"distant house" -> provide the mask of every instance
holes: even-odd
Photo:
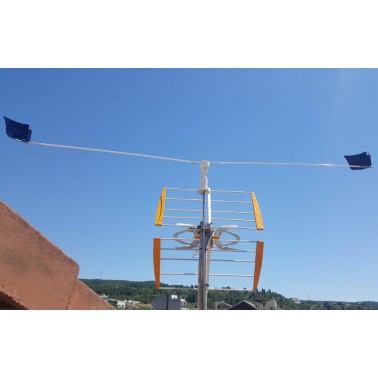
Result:
[[[265,303],[264,302],[263,309],[266,310],[277,310],[277,306],[278,307],[275,299],[272,299],[270,300]]]
[[[181,299],[176,295],[167,295],[163,297],[155,298],[153,301],[153,309],[156,310],[181,310],[186,309],[186,303],[185,299]]]
[[[239,309],[248,309],[269,310],[277,310],[277,304],[275,299],[266,302],[258,301],[255,303],[250,302],[246,301],[242,301],[237,304],[233,306],[224,302],[217,302],[208,306],[209,311],[210,310],[218,310]],[[251,306],[253,307],[251,308],[247,308]]]
[[[259,310],[259,308],[251,302],[244,300],[231,307],[227,310]]]
[[[109,304],[115,307],[117,307],[118,303],[118,302],[117,300],[108,298],[107,301]]]
[[[108,298],[107,300],[109,304],[119,309],[125,309],[134,310],[142,308],[147,308],[150,306],[141,304],[139,301],[125,300],[119,300]]]
[[[117,308],[121,309],[125,309],[127,306],[127,301],[117,301],[116,306]]]
[[[229,304],[224,302],[216,302],[215,304],[211,305],[208,306],[208,309],[219,310],[227,310],[231,307],[233,307]]]
[[[272,299],[266,302],[259,301],[255,304],[258,309],[263,310],[277,310],[278,307],[275,299]]]

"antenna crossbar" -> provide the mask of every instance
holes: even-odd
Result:
[[[320,163],[303,163],[291,162],[293,163],[287,162],[211,162],[212,165],[265,165],[288,166],[309,166],[330,167],[353,168],[373,168],[370,166],[364,166],[356,165],[342,164]]]
[[[221,210],[212,210],[212,213],[219,213],[236,214],[240,214],[249,215],[254,214],[254,212],[246,211],[239,211]],[[187,212],[202,213],[202,210],[188,209],[183,209],[169,208],[165,208],[165,211],[180,212]],[[205,213],[209,211],[205,209]]]
[[[227,200],[212,200],[212,202],[223,203],[243,204],[247,204],[250,205],[251,203],[252,202],[244,201],[239,201],[233,200],[235,201]]]
[[[227,248],[227,249],[222,250],[220,249],[211,249],[211,252],[226,253],[233,253],[237,252],[250,253],[256,253],[256,251],[254,250],[243,250]],[[197,247],[193,248],[189,247],[187,248],[183,247],[179,247],[177,248],[162,248],[159,250],[172,251],[193,251],[198,249]]]
[[[202,202],[202,200],[201,199],[185,198],[181,198],[169,197],[164,198],[167,200],[182,201],[187,201],[198,202]]]
[[[123,155],[138,157],[154,159],[172,161],[186,163],[196,164],[200,164],[200,162],[188,160],[174,158],[159,156],[143,154],[134,153],[119,151],[102,149],[86,147],[82,147],[65,145],[54,144],[37,142],[28,142],[28,144],[35,145],[65,149],[88,151],[104,153],[112,154]]]
[[[242,240],[232,239],[228,240],[224,239],[218,239],[218,241],[223,243],[224,242],[233,242],[237,241],[238,243],[242,242],[247,243],[255,243],[258,241],[254,240]],[[177,241],[178,239],[179,238],[175,238],[171,237],[173,238],[160,238],[160,240],[164,240]],[[192,241],[195,239],[191,238],[181,238],[180,236],[179,240],[188,241]]]
[[[217,220],[230,221],[249,222],[255,223],[257,221],[253,220],[244,219],[226,218],[214,218],[213,216],[212,220]],[[165,215],[164,218],[175,219],[189,219],[198,220],[202,220],[202,217],[183,216],[171,216]]]
[[[161,226],[170,227],[183,227],[183,225],[181,224],[161,224]],[[260,230],[257,228],[240,227],[239,227],[235,227],[235,230]],[[221,227],[227,227],[225,226],[218,226]],[[194,225],[191,227],[195,227]]]
[[[211,291],[235,291],[248,292],[252,292],[252,290],[245,288],[220,288],[214,287],[216,288],[209,287],[208,290]],[[161,290],[169,290],[182,291],[193,290],[197,291],[199,289],[196,287],[175,287],[169,286],[171,287],[160,287]]]
[[[209,274],[209,276],[219,276],[236,277],[240,277],[240,278],[244,277],[253,278],[254,276],[255,275],[241,274],[236,274],[216,273],[212,273],[214,274]],[[177,272],[173,273],[160,273],[160,275],[171,276],[169,275],[175,276],[188,275],[192,276],[196,276],[199,274],[197,273],[180,273]]]
[[[254,260],[246,260],[228,259],[210,259],[210,261],[221,262],[250,262],[252,263],[256,261]],[[172,261],[197,261],[200,259],[196,258],[161,258],[161,260]]]

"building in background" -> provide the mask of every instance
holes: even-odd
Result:
[[[163,297],[155,298],[153,301],[153,309],[156,310],[182,310],[186,309],[186,303],[185,299],[181,299],[176,295],[167,295]]]

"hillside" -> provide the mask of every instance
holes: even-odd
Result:
[[[271,299],[275,299],[279,309],[286,310],[378,310],[378,302],[369,301],[357,302],[325,301],[299,300],[301,301],[286,298],[281,294],[268,290],[262,289],[255,293],[235,291],[210,291],[208,297],[208,304],[211,305],[217,302],[224,302],[233,305],[243,300],[247,300],[253,302],[266,302]],[[197,291],[190,287],[180,286],[180,290],[169,290],[169,292],[162,290],[155,290],[155,281],[137,281],[115,280],[85,279],[79,279],[99,295],[106,295],[111,298],[119,300],[131,300],[138,301],[142,303],[152,303],[153,299],[168,294],[176,294],[186,299],[189,308],[195,308],[197,300]],[[161,284],[161,287],[169,287],[169,285]]]

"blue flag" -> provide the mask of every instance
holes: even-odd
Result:
[[[6,125],[6,134],[11,138],[27,143],[30,141],[31,137],[32,131],[29,125],[27,124],[23,124],[12,120],[4,116],[5,121]]]
[[[366,152],[363,153],[355,155],[345,156],[346,159],[351,167],[349,167],[353,170],[361,170],[366,168],[370,168],[372,164],[371,163],[371,159],[370,155]],[[352,167],[354,166],[359,166],[357,167]]]

